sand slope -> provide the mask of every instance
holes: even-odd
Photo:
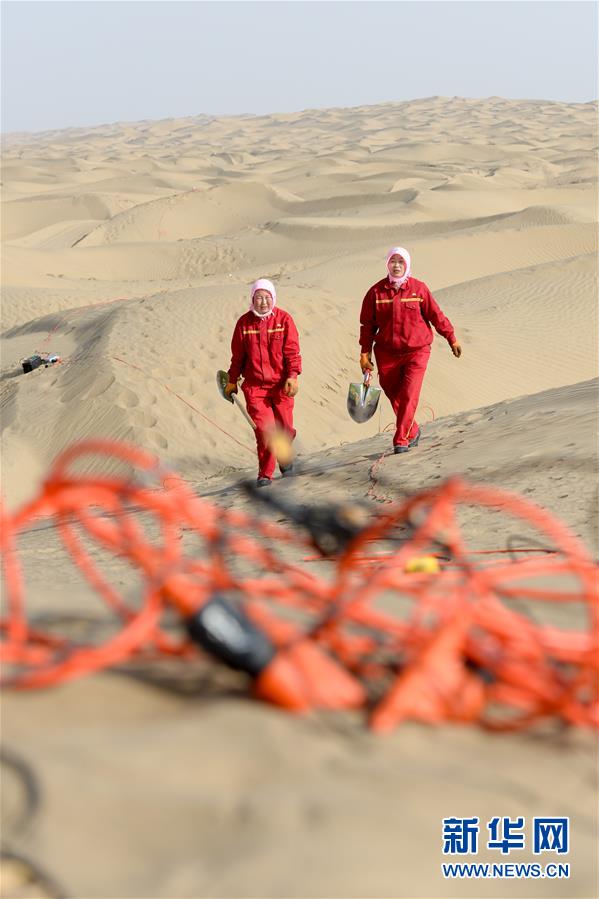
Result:
[[[207,679],[204,667],[165,665],[151,668],[153,684],[115,675],[95,676],[51,691],[4,695],[3,739],[33,765],[43,788],[43,803],[27,834],[17,841],[77,897],[317,897],[383,897],[480,896],[480,884],[441,879],[441,819],[451,814],[478,815],[484,823],[498,813],[526,819],[549,811],[570,816],[572,829],[571,880],[554,882],[551,896],[595,896],[597,819],[594,787],[596,740],[590,735],[551,729],[543,733],[495,736],[469,728],[447,727],[435,731],[409,723],[384,739],[367,733],[360,715],[318,715],[301,721],[246,699],[244,679],[220,670]],[[597,552],[597,503],[588,486],[596,466],[596,380],[486,406],[441,419],[427,426],[418,450],[405,457],[385,456],[389,441],[384,434],[301,458],[299,477],[270,488],[306,504],[373,498],[372,465],[377,462],[373,507],[456,474],[513,490],[556,513]],[[93,622],[102,609],[57,551],[53,534],[42,528],[22,541],[22,555],[34,610]],[[515,534],[508,524],[499,529],[476,508],[461,522],[471,548],[502,549]],[[198,492],[225,507],[256,511],[231,474],[196,483]],[[136,586],[115,562],[107,571],[133,598]],[[520,896],[547,897],[542,883],[532,880],[519,883]],[[506,895],[504,882],[487,883],[485,892],[498,899]],[[497,861],[493,853],[482,851],[477,859]],[[308,568],[324,574],[330,563]]]

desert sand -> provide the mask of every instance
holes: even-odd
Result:
[[[303,502],[330,503],[347,498],[365,500],[373,509],[456,474],[518,492],[554,513],[597,554],[597,105],[437,97],[405,103],[271,115],[148,121],[5,137],[3,162],[1,379],[3,496],[10,510],[34,496],[53,457],[72,442],[92,435],[126,440],[155,453],[212,503],[247,510],[250,504],[238,483],[256,473],[252,433],[238,411],[222,402],[215,385],[216,370],[229,367],[232,326],[249,305],[249,284],[259,276],[276,282],[279,306],[291,312],[299,328],[304,368],[296,405],[298,478],[272,486]],[[165,897],[296,897],[597,896],[597,741],[585,733],[555,730],[500,737],[459,726],[430,729],[410,722],[385,739],[368,733],[360,715],[318,716],[301,721],[247,699],[244,682],[194,686],[181,673],[153,684],[119,674],[96,675],[52,690],[3,695],[3,741],[31,764],[40,782],[42,803],[28,830],[10,837],[78,899]],[[348,383],[359,378],[358,317],[363,294],[385,274],[385,251],[397,243],[411,250],[413,275],[426,281],[456,330],[464,355],[456,361],[443,340],[436,338],[420,404],[422,443],[405,457],[388,456],[392,412],[385,399],[371,422],[357,426],[345,411]],[[441,818],[452,815],[525,815],[572,816],[571,878],[567,881],[445,881],[441,876]],[[21,550],[34,611],[88,613],[93,601],[56,548],[52,535],[42,528],[23,539]],[[508,531],[490,532],[475,516],[466,523],[472,547],[504,546]],[[61,362],[23,375],[19,360],[36,352],[59,354]]]

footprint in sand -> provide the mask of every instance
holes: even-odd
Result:
[[[160,432],[152,431],[149,436],[149,440],[156,446],[160,449],[164,450],[168,449],[168,441]]]
[[[139,396],[133,391],[125,387],[120,387],[117,404],[120,408],[127,409],[132,409],[139,405],[140,401]]]
[[[130,416],[130,420],[132,424],[138,427],[152,428],[156,426],[159,420],[148,410],[135,410]]]

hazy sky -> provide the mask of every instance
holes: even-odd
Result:
[[[45,0],[2,0],[2,131],[28,131],[190,115],[289,112],[310,108],[360,105],[438,95],[476,97],[494,96],[585,102],[597,97],[597,4],[593,2],[554,2],[550,0],[443,2],[357,2],[309,0],[260,2],[133,0]]]

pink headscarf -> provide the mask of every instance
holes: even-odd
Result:
[[[262,278],[255,281],[251,288],[251,299],[250,308],[257,317],[262,318],[268,317],[268,316],[273,314],[273,311],[276,304],[276,291],[274,286],[270,280]],[[255,292],[260,289],[266,291],[271,295],[273,302],[273,306],[271,310],[265,313],[258,313],[254,307],[253,299]]]
[[[406,249],[401,247],[392,247],[387,254],[386,261],[389,280],[392,285],[397,288],[404,284],[410,275],[411,267],[411,260],[410,255]],[[406,264],[406,270],[403,276],[398,279],[392,277],[389,271],[389,261],[393,255],[400,255]]]

